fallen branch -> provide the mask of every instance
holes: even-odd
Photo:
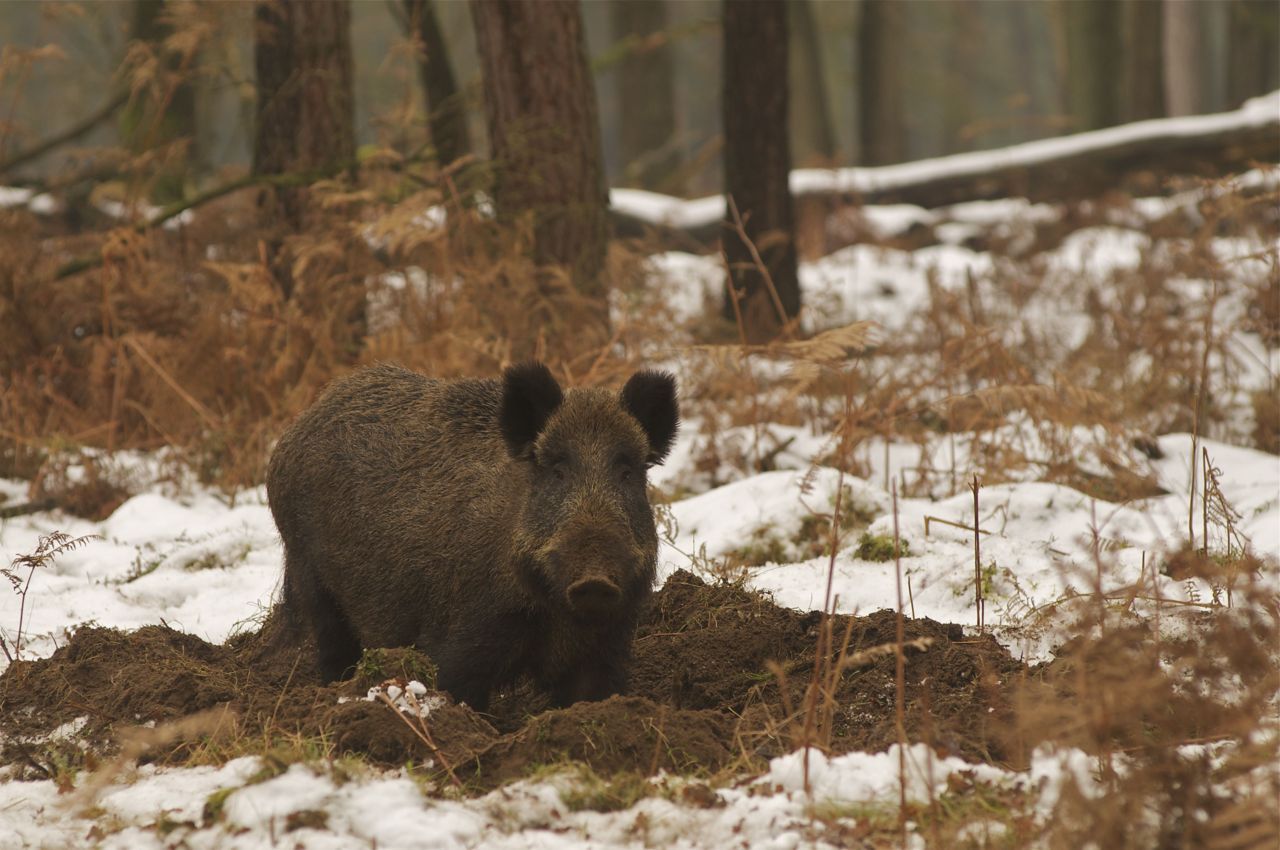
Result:
[[[27,149],[0,161],[0,175],[5,174],[17,167],[42,156],[55,148],[82,137],[110,117],[129,100],[129,91],[123,91],[105,104],[96,112],[92,114],[79,123]]]

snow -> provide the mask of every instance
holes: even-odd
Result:
[[[620,812],[572,811],[561,794],[581,780],[570,773],[522,781],[473,800],[440,799],[403,771],[336,777],[321,764],[295,765],[273,776],[257,758],[239,758],[220,767],[140,768],[118,777],[91,800],[85,788],[62,795],[52,782],[0,781],[0,848],[340,848],[818,847],[835,842],[813,831],[812,806],[897,806],[899,755],[904,757],[908,798],[919,802],[945,791],[952,776],[1023,791],[1039,814],[1051,812],[1066,782],[1094,794],[1093,760],[1077,750],[1039,751],[1022,774],[937,756],[919,743],[900,752],[809,755],[808,794],[801,751],[775,758],[763,774],[714,791],[719,806],[701,809],[659,792]],[[974,506],[963,481],[982,458],[976,439],[947,446],[870,439],[860,451],[865,479],[813,464],[832,450],[832,436],[792,424],[728,427],[689,416],[667,462],[650,475],[655,487],[682,496],[662,511],[659,580],[679,569],[713,572],[718,561],[753,544],[782,560],[750,568],[747,581],[782,604],[807,611],[824,605],[828,577],[838,611],[867,613],[897,606],[899,567],[911,615],[972,626]],[[1158,562],[1185,540],[1190,477],[1207,451],[1248,546],[1268,563],[1261,580],[1280,590],[1280,457],[1228,443],[1229,432],[1206,439],[1175,433],[1158,435],[1148,468],[1166,494],[1120,505],[1026,475],[979,490],[981,566],[990,570],[985,619],[997,638],[1026,661],[1045,660],[1068,636],[1048,612],[1072,595],[1143,585],[1157,599],[1211,598],[1212,587],[1159,575]],[[48,656],[82,623],[130,629],[162,621],[215,643],[256,622],[279,594],[282,549],[261,487],[240,493],[233,502],[189,482],[144,488],[101,523],[49,511],[0,521],[0,562],[8,563],[53,530],[96,538],[32,574],[22,649],[25,657]],[[960,244],[974,228],[1051,221],[1060,213],[1053,207],[1013,200],[963,204],[933,212],[906,205],[864,208],[860,214],[875,233],[890,237],[918,224],[935,226],[943,244],[913,251],[857,244],[801,267],[800,277],[811,330],[871,318],[889,335],[916,327],[934,292],[981,287],[998,260]],[[1153,132],[1194,134],[1244,122],[1276,122],[1280,96],[1269,96],[1228,115],[1152,122],[1008,149],[888,168],[792,173],[793,189],[877,185],[1069,152]],[[1042,258],[1047,276],[1066,283],[1135,270],[1152,251],[1169,250],[1131,227],[1114,222],[1076,231]],[[677,321],[691,321],[719,297],[723,271],[719,258],[670,252],[649,257],[650,276]],[[1058,354],[1078,348],[1089,328],[1082,305],[1065,296],[1010,307],[1006,331],[1060,340]],[[1275,391],[1280,352],[1249,333],[1233,333],[1225,342],[1238,388],[1222,403],[1256,390]],[[613,203],[641,217],[685,227],[716,220],[724,213],[720,197],[686,202],[634,190],[614,190]],[[938,471],[927,495],[898,496],[896,523],[910,550],[896,563],[858,558],[859,534],[893,535],[893,483],[920,478],[922,469]],[[1256,242],[1219,236],[1206,244],[1242,280],[1268,273]],[[1061,433],[1082,469],[1101,474],[1106,435],[1078,427]],[[752,458],[770,452],[774,469],[753,474],[725,461],[711,469],[701,460],[712,432],[720,445]],[[831,514],[839,492],[843,514],[857,519],[832,556],[814,536],[813,518]],[[369,691],[421,717],[437,706],[418,682]],[[1141,200],[1130,210],[1142,220],[1195,209],[1196,194]],[[995,436],[1012,438],[1033,458],[1045,455],[1044,436],[1013,414]],[[1205,304],[1211,291],[1205,280],[1179,279],[1170,284],[1188,304]],[[1226,296],[1215,307],[1223,327],[1243,315],[1244,301]],[[26,483],[0,479],[0,502],[26,501]],[[142,481],[157,479],[154,457],[125,457]],[[430,282],[418,271],[385,282],[389,289],[420,289]],[[17,613],[12,601],[0,607],[0,628],[11,643]],[[0,189],[0,206],[35,203],[28,191]],[[999,833],[1000,823],[973,822],[974,836]],[[82,719],[55,731],[54,736],[73,741]],[[669,355],[675,369],[688,368],[693,356]],[[654,784],[668,790],[687,780],[665,776]],[[205,802],[221,798],[220,812],[206,819]],[[1245,183],[1274,179],[1261,170],[1240,178]],[[324,812],[323,829],[297,813]],[[1178,629],[1177,616],[1166,615],[1163,628]]]
[[[1280,130],[1280,91],[1248,100],[1237,110],[1217,114],[1155,119],[1009,146],[1005,148],[952,155],[887,166],[792,170],[789,181],[792,194],[858,194],[886,191],[923,182],[958,177],[1035,164],[1152,139],[1205,137],[1232,130],[1273,125]],[[689,229],[712,225],[724,219],[727,209],[722,195],[686,200],[634,189],[612,189],[609,196],[612,208],[653,224]],[[912,223],[932,220],[925,211],[908,212],[906,207],[881,208],[876,226],[899,233]],[[973,215],[998,216],[999,205],[984,210],[960,204],[959,220],[971,209]],[[1157,212],[1163,199],[1153,199],[1150,211]],[[1017,204],[1017,201],[995,201],[990,204]]]
[[[831,841],[810,838],[812,806],[894,806],[898,797],[899,749],[895,746],[880,754],[852,753],[832,758],[812,750],[808,758],[812,795],[805,793],[802,751],[773,759],[767,772],[749,785],[716,790],[717,807],[699,808],[681,805],[659,795],[646,797],[624,812],[572,811],[560,795],[578,780],[569,772],[535,782],[521,781],[469,802],[432,798],[400,771],[339,781],[320,768],[296,764],[278,775],[258,781],[262,765],[256,757],[236,759],[219,768],[140,769],[130,783],[110,787],[93,800],[81,790],[60,796],[51,782],[0,783],[0,850],[96,847],[106,850],[149,850],[176,846],[246,850],[284,846],[313,850],[373,845],[384,850],[424,850],[428,848],[501,848],[508,850],[597,847],[758,848],[833,847]],[[952,775],[997,787],[1023,789],[1032,794],[1040,811],[1050,810],[1068,776],[1091,786],[1090,762],[1083,754],[1036,752],[1025,775],[935,755],[922,743],[905,749],[907,800],[923,802],[944,792]],[[220,813],[206,819],[205,801],[221,796]],[[323,830],[307,825],[306,813],[323,812]],[[92,826],[109,821],[113,831],[95,838]],[[658,777],[654,789],[682,780]]]

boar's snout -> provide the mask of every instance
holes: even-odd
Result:
[[[621,589],[612,581],[602,576],[589,576],[574,583],[568,589],[568,598],[570,606],[575,613],[585,617],[596,618],[607,616],[617,608],[622,598]]]

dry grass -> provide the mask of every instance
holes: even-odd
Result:
[[[891,484],[903,495],[950,496],[965,490],[973,474],[985,485],[1025,479],[1059,482],[1116,504],[1154,493],[1151,436],[1181,430],[1277,452],[1280,417],[1274,375],[1269,390],[1248,389],[1249,354],[1233,346],[1233,331],[1251,331],[1269,346],[1280,336],[1280,269],[1275,250],[1228,260],[1214,251],[1215,238],[1273,233],[1277,193],[1207,185],[1196,211],[1137,227],[1152,240],[1137,268],[1109,273],[1066,274],[1043,254],[1075,229],[1124,215],[1122,199],[1080,206],[1023,239],[989,234],[993,268],[955,288],[933,278],[927,305],[901,333],[879,336],[859,322],[763,346],[710,344],[740,336],[716,321],[681,328],[644,273],[643,246],[612,245],[607,274],[617,307],[612,322],[557,275],[528,261],[529,227],[500,228],[473,200],[488,176],[474,163],[446,172],[389,155],[369,158],[358,172],[312,187],[317,209],[308,232],[288,235],[259,220],[252,187],[213,201],[176,229],[144,229],[99,217],[83,228],[15,209],[0,210],[0,475],[31,480],[32,495],[94,517],[130,489],[110,464],[114,450],[169,448],[174,464],[229,493],[259,483],[271,441],[328,381],[362,364],[390,359],[441,376],[495,374],[507,363],[539,356],[569,385],[614,382],[647,357],[678,357],[683,371],[682,403],[699,436],[694,464],[702,486],[776,467],[788,445],[770,427],[803,426],[829,436],[820,462],[866,478],[872,452],[891,440],[918,444],[926,461]],[[972,810],[985,792],[965,788],[916,815],[946,841],[972,816],[1006,822],[1017,840],[1037,838],[1050,847],[1274,847],[1277,737],[1274,718],[1280,611],[1256,576],[1260,566],[1238,551],[1191,550],[1167,557],[1170,574],[1198,576],[1225,590],[1219,604],[1177,605],[1149,586],[1064,600],[1045,616],[1071,617],[1077,639],[1054,663],[1026,678],[1011,735],[1024,763],[1036,747],[1087,752],[1095,783],[1069,784],[1051,815],[1029,826],[1021,801],[1002,799]],[[784,722],[793,741],[820,747],[829,739],[837,680],[859,657],[829,617],[823,620],[809,689]],[[1231,540],[1227,506],[1195,516],[1199,541]],[[127,199],[141,192],[130,180],[154,165],[154,153],[118,157]],[[826,523],[828,553],[846,545],[838,503]],[[67,261],[98,253],[103,265],[61,277]],[[862,835],[893,837],[906,812]],[[1186,638],[1170,640],[1160,627],[1181,620]],[[1076,311],[1084,318],[1070,329],[1053,319]],[[1204,292],[1188,293],[1188,280],[1209,282]],[[903,638],[886,650],[903,657]]]

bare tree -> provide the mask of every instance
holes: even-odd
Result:
[[[681,155],[677,137],[674,57],[665,32],[668,25],[665,0],[621,0],[610,4],[611,29],[614,41],[629,43],[628,55],[618,64],[616,96],[619,106],[619,151],[625,182],[629,185],[656,189],[680,167]]]
[[[1272,0],[1231,0],[1229,11],[1228,31],[1230,57],[1228,71],[1228,99],[1234,107],[1249,98],[1280,88],[1280,5]]]
[[[1203,104],[1203,93],[1201,84],[1202,66],[1201,24],[1198,4],[1181,0],[1164,0],[1163,54],[1164,62],[1166,105],[1169,116],[1191,115],[1201,111]]]
[[[520,0],[473,0],[471,8],[484,80],[485,109],[495,167],[494,194],[499,218],[511,222],[531,213],[534,217],[535,257],[539,264],[567,267],[579,292],[603,298],[605,288],[601,277],[608,227],[607,200],[595,89],[587,61],[583,23],[578,0],[543,0],[534,4]]]
[[[166,48],[165,41],[174,32],[172,10],[166,8],[165,0],[134,0],[131,27],[132,44],[125,65],[149,66],[151,57],[158,57],[153,85],[146,88],[149,93],[134,94],[120,114],[120,132],[125,145],[131,152],[138,153],[179,142],[185,146],[184,156],[165,160],[150,178],[151,197],[162,202],[169,202],[183,197],[187,173],[197,160],[197,127],[195,94],[189,78],[191,69],[183,66],[185,56]]]
[[[467,125],[466,106],[458,87],[434,4],[429,0],[403,0],[409,28],[422,50],[419,62],[419,70],[432,143],[440,164],[448,164],[472,152]]]
[[[902,161],[906,154],[906,136],[902,56],[904,52],[904,7],[896,0],[863,0],[861,21],[858,28],[857,61],[858,75],[860,162],[866,165],[879,165]]]
[[[799,314],[800,304],[792,201],[789,189],[790,156],[788,124],[788,14],[785,0],[756,0],[752,2],[722,2],[723,50],[723,105],[725,192],[739,213],[744,232],[738,233],[737,220],[731,212],[723,244],[730,271],[724,313],[728,318],[740,318],[748,340],[764,341],[777,336],[785,321]]]
[[[1123,117],[1126,122],[1165,117],[1164,70],[1162,55],[1163,9],[1161,0],[1126,0],[1124,8],[1124,106]]]
[[[254,174],[296,174],[302,176],[325,171],[355,159],[353,75],[349,4],[344,0],[260,0],[255,7],[255,65],[257,76],[256,126],[253,165]],[[306,188],[277,186],[274,193],[281,213],[294,229],[302,229],[306,205]]]
[[[831,164],[837,156],[837,142],[827,84],[825,63],[814,0],[794,0],[789,4],[798,57],[792,92],[798,118],[793,124],[793,138],[798,144],[793,145],[801,163],[807,155],[815,157],[824,164]]]
[[[1088,0],[1084,3],[1073,0],[1060,0],[1059,11],[1066,45],[1066,102],[1076,130],[1090,130],[1114,125],[1121,122],[1119,86],[1122,48],[1121,31],[1121,9],[1119,0]]]

